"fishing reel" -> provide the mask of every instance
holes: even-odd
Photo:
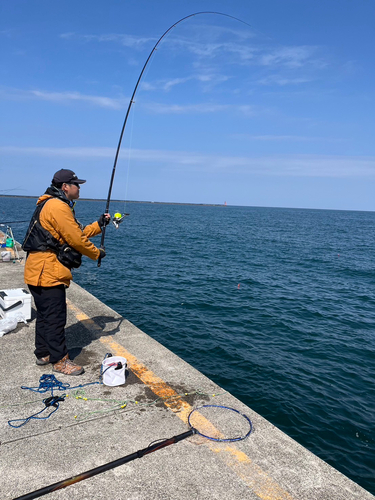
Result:
[[[118,229],[120,223],[124,220],[126,216],[130,216],[129,215],[128,213],[120,214],[122,213],[115,213],[113,217],[112,221],[116,229]]]

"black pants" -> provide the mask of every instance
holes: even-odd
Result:
[[[44,357],[50,355],[50,362],[55,363],[60,360],[67,354],[67,350],[65,336],[65,328],[67,316],[66,295],[66,287],[61,285],[50,287],[45,287],[28,285],[31,293],[34,299],[37,310],[37,314],[35,334],[35,354],[37,358]]]

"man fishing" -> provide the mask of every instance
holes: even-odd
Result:
[[[70,360],[66,344],[65,327],[67,318],[66,291],[72,279],[71,269],[80,266],[82,254],[94,260],[103,259],[106,254],[103,248],[97,248],[88,238],[98,235],[110,220],[110,214],[104,214],[99,217],[98,221],[84,227],[75,219],[74,200],[79,199],[80,185],[87,181],[78,178],[72,170],[62,169],[55,173],[51,185],[39,199],[23,243],[23,248],[27,253],[24,275],[25,282],[28,286],[35,302],[37,313],[35,336],[35,352],[37,365],[53,364],[53,371],[68,375],[81,375],[85,369]]]

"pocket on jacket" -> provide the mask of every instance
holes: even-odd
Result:
[[[62,282],[65,284],[69,284],[69,283],[73,278],[70,270],[59,262],[56,257],[55,268],[55,273],[57,281]]]

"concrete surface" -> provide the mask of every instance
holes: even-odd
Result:
[[[249,438],[238,443],[217,443],[196,435],[139,459],[48,495],[50,499],[188,499],[339,500],[369,500],[375,497],[308,451],[210,380],[80,287],[73,283],[68,292],[68,320],[66,335],[71,356],[86,367],[84,375],[75,378],[56,374],[57,380],[75,385],[99,381],[100,365],[107,352],[127,357],[129,369],[125,385],[114,387],[97,384],[65,392],[70,395],[60,405],[58,411],[47,420],[33,420],[18,429],[9,427],[8,420],[26,417],[44,408],[42,400],[51,394],[40,394],[25,390],[20,386],[38,386],[41,375],[52,373],[51,365],[41,367],[36,365],[33,351],[35,324],[35,309],[28,325],[19,323],[17,329],[0,338],[0,381],[1,385],[0,408],[0,470],[2,478],[0,485],[0,499],[14,498],[114,460],[144,448],[154,441],[171,437],[189,430],[186,419],[192,408],[205,404],[227,405],[241,411],[251,419],[254,429]],[[0,263],[0,290],[25,287],[23,280],[23,266],[19,263]],[[225,419],[221,416],[212,423],[223,433],[235,423],[231,415]],[[197,423],[210,431],[210,423],[198,416]],[[105,410],[127,404],[123,409]]]

